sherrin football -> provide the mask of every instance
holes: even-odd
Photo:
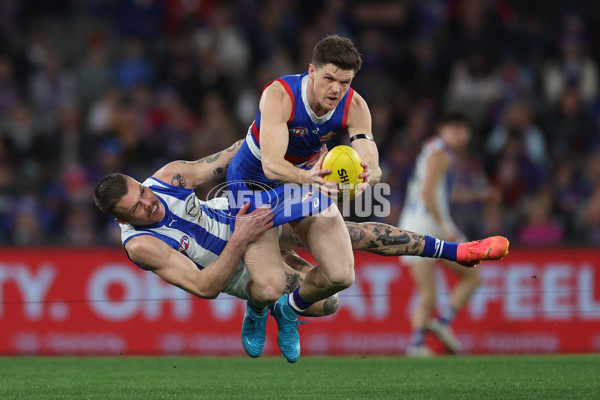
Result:
[[[364,180],[358,176],[363,172],[360,155],[351,147],[346,145],[340,145],[331,149],[325,157],[322,165],[322,169],[331,169],[333,172],[323,177],[324,179],[338,183],[340,191],[337,197],[339,201],[354,199],[356,186]]]

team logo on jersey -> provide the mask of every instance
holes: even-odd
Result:
[[[308,192],[304,194],[301,200],[301,202],[305,202],[311,198],[313,194],[313,190],[309,190]]]
[[[306,128],[302,127],[296,127],[294,128],[290,128],[289,131],[292,135],[301,137],[302,136],[306,135],[308,131],[307,130]]]
[[[336,133],[335,131],[331,131],[321,137],[320,138],[320,142],[323,143],[328,141],[336,135]]]
[[[178,251],[182,253],[186,251],[189,247],[190,241],[188,237],[187,236],[183,236],[180,241],[179,247]]]

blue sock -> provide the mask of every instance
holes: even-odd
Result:
[[[425,239],[425,245],[421,257],[434,258],[439,258],[446,259],[452,261],[457,261],[457,251],[458,243],[452,242],[445,242],[439,239],[426,235],[424,235]]]
[[[412,335],[410,340],[411,346],[418,347],[424,346],[425,342],[425,329],[421,328],[413,331]]]
[[[456,315],[456,311],[452,306],[448,305],[443,309],[443,310],[438,319],[438,320],[444,324],[450,324],[454,319]]]
[[[313,304],[313,303],[308,302],[301,298],[299,291],[300,287],[297,287],[288,297],[288,303],[292,310],[293,309],[296,314],[299,315],[305,310]]]
[[[255,305],[251,300],[249,297],[246,304],[254,311],[259,314],[262,314],[266,308],[260,308]]]

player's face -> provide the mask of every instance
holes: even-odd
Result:
[[[471,135],[469,127],[464,124],[446,124],[440,128],[439,134],[449,146],[453,149],[458,152],[464,151],[467,147],[470,141]]]
[[[311,64],[309,65],[309,74],[312,80],[314,98],[309,100],[310,105],[317,114],[321,111],[325,113],[335,108],[349,89],[353,78],[356,73],[352,70],[344,70],[337,67],[332,64],[327,64],[318,68]]]
[[[128,191],[117,203],[114,210],[124,217],[116,219],[120,222],[126,222],[136,226],[148,226],[159,222],[164,218],[165,212],[164,206],[155,194],[149,189],[133,179],[127,179],[127,185]]]

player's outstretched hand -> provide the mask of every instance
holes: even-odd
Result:
[[[274,226],[273,217],[273,211],[267,206],[261,206],[250,213],[246,213],[250,205],[249,201],[242,206],[236,216],[234,233],[239,235],[249,244],[255,241],[264,233]]]
[[[331,169],[322,169],[323,161],[328,152],[322,150],[319,154],[318,158],[311,169],[306,172],[306,183],[313,186],[319,190],[323,193],[329,196],[338,196],[339,190],[337,182],[331,181],[324,179],[324,177],[332,172]]]

